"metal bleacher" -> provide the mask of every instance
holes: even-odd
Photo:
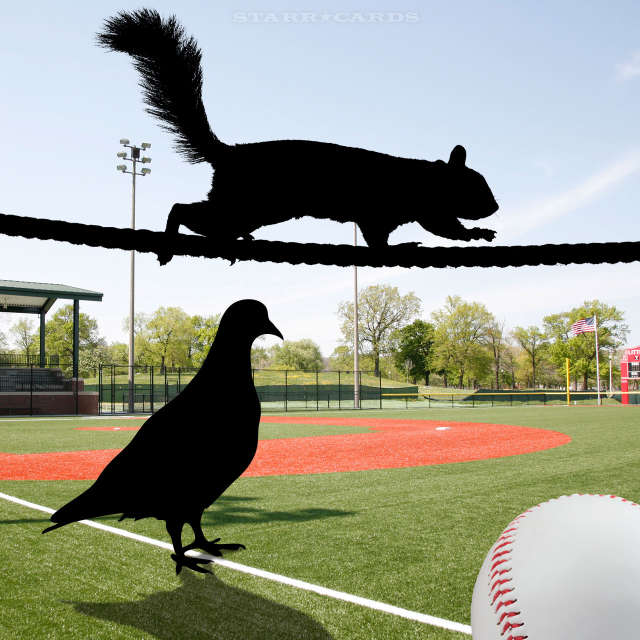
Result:
[[[71,391],[71,380],[65,379],[62,369],[42,368],[37,367],[21,368],[12,368],[0,367],[0,392],[27,392],[48,391],[52,392],[59,391]]]

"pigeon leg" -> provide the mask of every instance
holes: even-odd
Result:
[[[189,557],[185,556],[185,551],[192,547],[182,547],[181,535],[184,523],[177,521],[167,521],[166,527],[171,539],[175,552],[171,557],[176,564],[176,574],[179,574],[184,566],[201,573],[212,573],[212,572],[200,566],[202,564],[209,564],[210,560]]]
[[[220,557],[223,555],[221,550],[233,550],[246,549],[245,545],[238,543],[234,543],[218,544],[219,538],[209,541],[205,537],[199,520],[189,521],[189,523],[195,533],[195,538],[193,542],[183,547],[183,551],[196,548],[202,550],[215,556]]]

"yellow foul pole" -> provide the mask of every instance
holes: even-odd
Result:
[[[569,358],[565,358],[566,372],[566,388],[567,402],[567,406],[571,405],[570,404],[570,362]]]

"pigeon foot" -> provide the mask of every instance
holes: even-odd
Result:
[[[246,549],[245,545],[238,543],[234,543],[218,544],[214,541],[215,542],[208,542],[202,546],[202,550],[215,556],[222,556],[221,550],[225,550],[236,551],[242,549]]]
[[[196,548],[217,557],[222,557],[222,550],[226,550],[235,551],[241,549],[246,549],[245,545],[238,543],[217,544],[220,538],[216,538],[215,540],[209,541],[202,539],[197,540],[183,548],[183,552],[191,549]]]
[[[183,566],[191,569],[197,572],[211,574],[212,572],[200,566],[203,564],[210,564],[211,561],[199,558],[194,558],[183,555],[179,556],[175,554],[171,554],[171,558],[176,564],[176,576],[181,572]]]

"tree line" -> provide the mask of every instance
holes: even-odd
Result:
[[[601,380],[609,377],[609,355],[615,364],[629,332],[622,310],[597,300],[586,301],[580,306],[544,317],[542,326],[516,327],[508,332],[504,320],[497,319],[481,302],[466,301],[458,296],[448,296],[442,308],[432,311],[428,320],[421,318],[421,301],[412,293],[401,295],[396,287],[375,285],[363,290],[358,300],[359,314],[359,349],[374,370],[379,373],[382,361],[392,377],[404,372],[410,382],[428,385],[435,379],[438,385],[472,388],[545,388],[562,387],[566,384],[565,359],[570,358],[573,387],[590,388],[596,380],[596,350],[593,332],[572,336],[571,325],[582,319],[597,315]],[[343,345],[334,351],[334,363],[346,364],[353,356],[352,340],[354,315],[353,302],[343,302],[339,308]],[[619,383],[619,372],[613,367],[613,378]]]
[[[137,366],[152,365],[175,368],[200,368],[217,333],[221,314],[191,316],[179,307],[161,307],[151,314],[139,313],[134,316],[134,346],[135,362]],[[266,349],[258,341],[252,350],[252,365],[257,368],[306,369],[319,370],[324,367],[324,361],[319,347],[310,338],[297,341],[289,342]],[[128,364],[128,343],[118,341],[109,343],[99,333],[97,320],[85,313],[79,312],[79,364],[81,371],[96,370],[99,364]],[[45,338],[47,353],[57,355],[61,364],[71,363],[73,352],[73,306],[69,304],[58,309],[45,324]],[[39,323],[23,318],[12,324],[6,335],[0,331],[0,352],[23,356],[25,361],[37,363],[40,340]],[[129,317],[123,320],[122,331],[129,332]]]
[[[420,299],[412,292],[402,295],[396,286],[373,285],[360,290],[358,300],[359,368],[389,378],[418,384],[465,388],[551,388],[565,386],[565,359],[570,358],[573,387],[590,388],[596,380],[596,353],[593,333],[571,336],[571,324],[597,314],[601,379],[609,378],[609,355],[615,364],[628,332],[622,311],[597,300],[585,301],[582,305],[544,317],[542,326],[515,327],[511,331],[480,302],[466,301],[458,296],[448,296],[443,306],[424,317]],[[166,367],[200,367],[217,332],[221,314],[191,316],[180,308],[162,306],[151,314],[137,313],[134,319],[136,364]],[[341,337],[340,344],[327,359],[311,338],[277,344],[267,348],[256,342],[252,350],[252,366],[259,368],[323,370],[353,370],[354,301],[343,301],[337,308]],[[80,312],[80,370],[95,370],[100,363],[127,364],[129,346],[123,342],[109,343],[99,335],[97,320]],[[45,325],[47,352],[59,354],[60,360],[70,362],[72,355],[72,305],[66,305],[55,312]],[[0,350],[9,351],[11,341],[15,352],[32,358],[39,348],[39,330],[33,321],[21,319],[10,327],[7,337],[0,332]],[[613,372],[617,384],[620,376],[615,366]],[[128,331],[127,317],[123,323],[123,330]]]

